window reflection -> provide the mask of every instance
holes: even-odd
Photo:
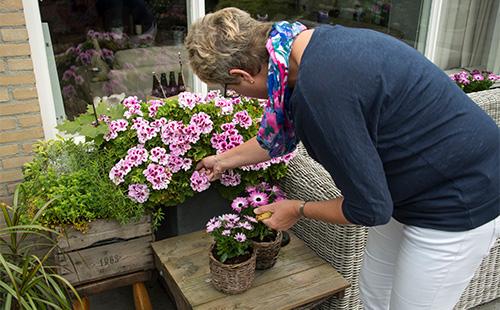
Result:
[[[42,21],[48,24],[60,82],[66,115],[70,119],[86,110],[93,98],[123,93],[137,96],[144,99],[153,93],[153,71],[159,80],[163,78],[163,84],[171,89],[183,89],[178,85],[179,79],[188,89],[191,84],[191,77],[187,71],[187,66],[183,66],[182,75],[179,57],[184,63],[187,59],[182,45],[187,29],[186,0],[46,0],[39,3]]]
[[[404,41],[415,48],[419,40],[418,32],[423,11],[427,10],[423,0],[305,0],[285,0],[277,1],[255,0],[242,0],[238,1],[230,0],[205,0],[207,13],[225,7],[234,6],[249,12],[254,18],[265,21],[286,20],[299,20],[309,27],[313,27],[319,24],[338,24],[351,27],[367,28],[386,33]]]

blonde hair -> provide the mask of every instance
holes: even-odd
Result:
[[[195,74],[205,82],[225,84],[226,83],[238,83],[238,78],[229,74],[229,69],[236,68],[245,70],[252,74],[257,74],[260,70],[262,65],[267,63],[269,55],[265,47],[266,41],[273,23],[260,22],[254,19],[246,12],[239,9],[230,7],[208,14],[194,23],[191,27],[185,41],[185,46],[188,52],[189,62]]]

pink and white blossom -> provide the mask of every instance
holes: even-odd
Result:
[[[191,187],[194,191],[199,192],[200,192],[204,191],[210,187],[210,182],[208,176],[204,173],[196,171],[194,171],[190,179],[191,183]]]
[[[147,201],[149,197],[150,192],[149,189],[146,184],[130,184],[128,188],[128,197],[134,201],[139,203],[143,203]]]

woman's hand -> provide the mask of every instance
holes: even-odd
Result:
[[[257,208],[254,211],[255,214],[260,214],[269,211],[272,213],[272,216],[268,219],[263,220],[262,222],[269,227],[276,230],[283,231],[288,229],[294,225],[301,217],[298,209],[302,201],[298,200],[282,200],[277,202]]]
[[[223,162],[216,156],[218,155],[214,155],[203,158],[197,165],[196,168],[197,171],[201,171],[206,173],[210,181],[214,181],[220,178],[220,176],[224,173],[226,169],[223,165]]]

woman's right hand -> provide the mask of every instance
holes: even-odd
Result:
[[[201,171],[206,173],[210,181],[214,181],[220,178],[220,176],[224,173],[226,169],[223,165],[221,160],[216,156],[218,155],[214,155],[203,158],[197,165],[196,168],[197,171]]]

